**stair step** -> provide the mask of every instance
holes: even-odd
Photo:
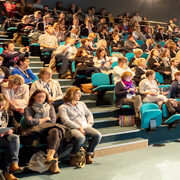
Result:
[[[35,73],[39,73],[41,68],[42,67],[31,67],[32,72]]]
[[[43,62],[39,61],[30,61],[30,67],[43,67]]]
[[[61,89],[64,94],[66,91],[66,89],[70,88],[68,87],[73,87],[71,86],[61,86]]]
[[[60,85],[63,86],[72,86],[74,82],[74,79],[53,79],[59,81]]]
[[[35,61],[39,62],[39,61],[43,63],[44,62],[40,61],[40,57],[38,56],[29,56],[30,61]]]
[[[94,108],[90,108],[90,110],[93,114],[95,119],[96,118],[111,117],[116,117],[117,115],[117,111],[120,110],[114,107],[115,106],[111,106],[107,105],[109,106],[98,106]]]
[[[135,138],[133,139],[126,140],[120,141],[116,141],[107,143],[103,143],[98,145],[95,150],[95,156],[97,157],[109,155],[120,153],[136,150],[146,148],[148,147],[148,139],[139,138]]]
[[[83,100],[83,101],[89,109],[90,108],[96,107],[96,101],[94,100]]]
[[[0,42],[12,41],[12,39],[8,38],[0,38]]]
[[[94,119],[94,123],[95,122],[93,126],[93,127],[97,129],[98,128],[102,128],[116,126],[118,125],[118,118],[116,117],[102,117],[104,118],[100,118]]]

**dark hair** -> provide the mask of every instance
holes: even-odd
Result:
[[[149,76],[154,74],[156,72],[152,70],[147,70],[145,74],[147,78],[148,76],[149,78]]]
[[[104,51],[106,52],[105,48],[98,48],[96,51],[96,56],[99,60],[100,56],[100,54],[103,50]],[[106,57],[106,54],[105,55]]]
[[[127,64],[127,58],[125,57],[121,57],[118,59],[118,63],[123,62],[121,61],[126,61]]]
[[[7,47],[8,49],[9,44],[15,44],[11,41],[6,41],[8,42],[4,42],[3,45],[3,46],[4,51]]]
[[[82,57],[83,52],[86,51],[87,53],[87,50],[85,48],[81,47],[77,50],[76,57]]]
[[[174,73],[174,77],[176,78],[176,76],[180,76],[180,71],[176,71],[178,72]]]
[[[25,61],[28,59],[29,59],[29,58],[22,56],[20,56],[19,59],[18,59],[16,64],[19,66],[20,64],[20,62],[24,62]]]
[[[47,92],[43,90],[38,89],[36,90],[35,91],[31,96],[29,100],[28,106],[32,106],[35,101],[34,97],[38,94],[41,93],[45,93],[46,95],[46,97],[45,102],[49,104],[50,104],[49,100],[49,96]]]

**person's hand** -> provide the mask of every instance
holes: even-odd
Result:
[[[56,101],[56,99],[52,97],[50,97],[49,100],[51,102]]]
[[[160,63],[154,63],[154,65],[159,66],[160,66]]]
[[[82,64],[82,63],[78,63],[77,66],[83,65]]]
[[[92,127],[93,125],[93,123],[87,123]]]
[[[26,52],[27,52],[31,51],[30,50],[29,46],[26,46],[26,50],[25,48]]]
[[[24,113],[24,109],[20,107],[15,108],[16,110],[17,111],[22,114]]]
[[[159,94],[156,92],[150,92],[149,94],[153,96],[155,96]]]
[[[9,135],[13,134],[13,130],[11,129],[4,134]]]
[[[166,71],[165,70],[164,74],[168,75],[172,73],[168,71]]]
[[[0,134],[0,137],[2,137],[6,134]]]
[[[47,117],[43,118],[39,120],[39,124],[41,124],[51,119],[49,118],[51,117]]]
[[[128,92],[134,92],[135,89],[134,88],[130,88],[129,87]]]
[[[162,95],[166,95],[170,92],[161,92]]]
[[[84,136],[85,134],[85,132],[83,128],[81,127],[77,129],[83,134]]]
[[[22,48],[18,51],[21,52],[21,53],[25,51],[25,47]]]

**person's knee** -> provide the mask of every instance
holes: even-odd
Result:
[[[82,136],[76,136],[74,137],[77,144],[83,144],[84,143],[86,139],[84,135],[80,135]]]
[[[49,134],[51,134],[55,136],[59,136],[59,129],[56,128],[52,128],[49,132]]]
[[[11,142],[19,143],[20,140],[18,135],[14,134],[12,134],[8,136],[8,140]]]

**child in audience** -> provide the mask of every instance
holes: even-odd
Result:
[[[71,154],[70,164],[73,166],[75,165],[74,158],[75,155],[79,150],[82,146],[85,141],[87,135],[88,136],[92,138],[89,142],[89,147],[87,148],[86,163],[88,164],[92,164],[93,162],[92,158],[93,156],[95,147],[99,144],[100,141],[102,136],[101,133],[92,127],[94,123],[93,116],[92,114],[84,103],[80,101],[81,93],[80,89],[77,87],[72,87],[67,89],[64,98],[65,103],[61,106],[59,108],[59,113],[63,124],[71,129],[72,137],[75,138],[75,141]]]
[[[141,100],[141,96],[140,95],[136,95],[137,90],[135,86],[135,85],[132,80],[133,76],[134,75],[130,72],[127,72],[127,71],[123,73],[121,77],[121,80],[116,83],[115,91],[116,99],[116,107],[121,108],[122,105],[128,105],[133,106],[133,107],[135,111],[135,116],[136,122],[139,126],[140,116],[140,108],[142,104]]]
[[[122,57],[118,59],[118,66],[115,66],[113,69],[113,76],[114,78],[113,79],[115,85],[118,81],[122,80],[121,79],[121,75],[125,72],[127,71],[132,73],[132,77],[133,76],[135,75],[133,71],[127,66],[127,59],[124,57]]]
[[[19,173],[23,171],[23,168],[19,167],[18,163],[19,159],[18,160],[20,145],[20,140],[18,135],[14,134],[14,131],[17,127],[14,119],[12,111],[9,110],[9,104],[8,100],[4,94],[0,94],[0,115],[1,113],[0,122],[0,128],[14,127],[15,129],[6,129],[8,130],[2,133],[0,131],[0,148],[1,148],[5,150],[4,157],[4,161],[2,162],[1,160],[1,162],[3,166],[4,173],[4,177],[8,180],[19,180],[12,174],[15,173]]]

